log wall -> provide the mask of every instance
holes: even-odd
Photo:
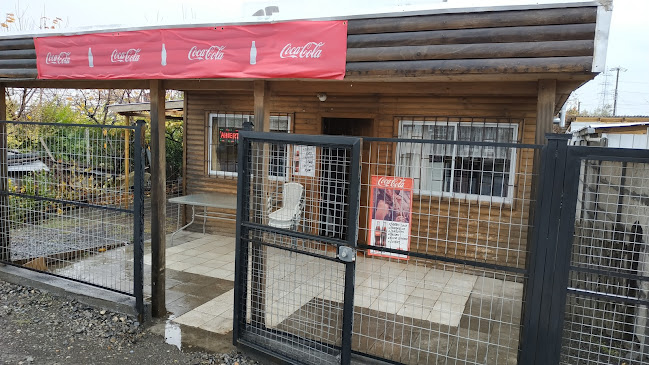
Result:
[[[536,123],[536,83],[511,84],[505,83],[479,87],[461,83],[437,85],[442,95],[428,94],[393,94],[394,88],[389,84],[375,87],[375,93],[366,93],[363,87],[359,87],[360,93],[346,92],[330,93],[325,103],[320,101],[312,93],[304,94],[301,90],[316,89],[321,83],[286,82],[271,84],[270,113],[289,113],[295,117],[291,123],[291,132],[301,134],[321,134],[323,130],[323,118],[365,118],[374,121],[366,136],[381,137],[398,137],[398,118],[411,116],[428,117],[434,116],[449,117],[502,118],[518,123],[519,142],[533,143]],[[517,165],[514,199],[508,203],[494,203],[448,198],[417,196],[413,199],[412,236],[411,249],[418,251],[517,266],[524,265],[533,152],[528,149],[517,152]],[[210,191],[236,193],[236,178],[209,176],[207,172],[207,117],[210,112],[250,112],[253,108],[253,95],[249,92],[197,92],[186,92],[187,173],[186,178],[187,193]],[[365,143],[363,150],[363,185],[362,192],[361,227],[367,226],[368,188],[370,174],[393,175],[394,171],[396,145],[390,143],[388,147]],[[306,214],[308,219],[316,221],[319,210],[317,196],[306,196],[311,205]],[[214,231],[223,228],[223,222],[209,221],[208,230]],[[501,90],[500,95],[482,95],[482,88]],[[411,84],[412,90],[421,90],[424,84]],[[364,227],[359,235],[362,242],[367,235]],[[426,84],[426,89],[436,90],[436,85]],[[399,88],[406,89],[408,85],[402,84]],[[234,231],[234,224],[228,225]]]

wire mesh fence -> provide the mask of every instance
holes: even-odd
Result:
[[[586,159],[582,163],[579,185],[580,189],[577,205],[577,215],[571,260],[571,269],[565,317],[561,362],[565,364],[640,364],[649,361],[649,339],[647,329],[649,314],[647,310],[649,303],[649,262],[646,252],[646,230],[649,223],[649,203],[646,198],[649,192],[649,164],[632,162]]]
[[[466,141],[442,141],[411,137],[407,139],[364,138],[358,185],[358,218],[350,216],[353,184],[352,150],[326,144],[318,145],[277,140],[249,143],[243,173],[251,179],[240,183],[243,222],[239,235],[243,256],[236,271],[246,279],[236,279],[242,294],[235,308],[245,308],[235,325],[241,328],[240,339],[290,360],[308,363],[339,363],[345,340],[345,324],[350,323],[350,350],[361,355],[400,363],[419,364],[452,362],[475,364],[517,362],[523,301],[523,287],[528,274],[526,264],[530,209],[534,202],[532,197],[533,163],[538,146],[515,144],[510,140],[490,143]],[[347,275],[348,264],[337,253],[349,240],[358,244],[351,276]],[[272,175],[275,150],[286,157],[282,179]],[[346,286],[353,284],[352,296],[346,295]],[[498,158],[508,160],[496,168]],[[358,221],[358,234],[351,228]]]
[[[409,139],[364,138],[363,145],[359,247],[356,269],[353,350],[383,359],[410,364],[459,363],[470,364],[517,363],[524,283],[527,277],[526,259],[530,209],[533,205],[532,183],[535,178],[533,163],[538,147],[512,143],[513,134],[499,142],[485,143],[449,139],[437,140],[432,138],[446,138],[450,129],[446,119],[443,124],[408,123]]]
[[[165,232],[168,234],[172,233],[178,229],[183,225],[184,219],[183,205],[170,202],[167,201],[165,208]],[[144,202],[145,240],[150,240],[151,214],[151,190],[145,187],[144,194]],[[166,198],[169,199],[181,196],[184,194],[182,177],[165,181]]]
[[[134,261],[134,244],[138,244],[136,224],[134,218],[138,204],[137,187],[141,186],[140,176],[135,163],[139,142],[124,144],[124,133],[139,133],[141,127],[118,127],[18,122],[0,122],[5,124],[6,135],[0,136],[6,143],[0,152],[3,176],[2,207],[5,213],[1,218],[5,236],[2,247],[3,261],[134,295],[137,287],[134,282],[138,277]]]
[[[241,140],[248,147],[238,177],[250,178],[240,182],[241,219],[238,252],[245,253],[238,263],[237,274],[248,273],[242,278],[237,278],[237,286],[245,287],[234,307],[243,309],[235,327],[239,327],[241,332],[239,339],[250,345],[268,348],[279,357],[310,364],[339,363],[343,344],[343,325],[346,264],[337,260],[338,246],[355,237],[355,223],[350,222],[350,207],[359,205],[354,203],[352,146],[339,143],[312,143],[286,136],[295,140]]]

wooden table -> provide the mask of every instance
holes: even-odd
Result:
[[[201,193],[169,198],[167,202],[182,205],[189,205],[192,209],[192,217],[190,222],[173,232],[171,236],[171,245],[175,234],[183,230],[195,222],[196,217],[203,218],[203,234],[205,234],[205,227],[207,219],[218,219],[232,221],[236,221],[236,214],[222,212],[224,213],[215,212],[208,215],[207,208],[227,209],[236,211],[237,207],[237,198],[236,194],[214,193]],[[203,207],[203,214],[197,214],[195,207]],[[180,217],[180,210],[178,210],[178,220]]]

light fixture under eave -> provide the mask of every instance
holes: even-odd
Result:
[[[327,100],[327,94],[325,93],[318,93],[317,96],[320,101],[323,102]]]

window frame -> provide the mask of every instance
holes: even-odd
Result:
[[[517,164],[517,148],[511,148],[510,157],[510,166],[508,174],[507,189],[507,196],[503,197],[488,195],[448,191],[444,191],[444,181],[440,191],[420,189],[422,183],[420,175],[419,182],[414,184],[413,189],[413,193],[418,195],[461,199],[466,200],[510,204],[513,200],[515,191],[514,187]],[[451,121],[447,118],[439,119],[434,117],[430,120],[422,119],[424,120],[399,118],[398,138],[403,138],[403,129],[404,125],[411,126],[424,126],[429,125],[436,126],[453,126],[453,137],[452,141],[458,142],[458,136],[459,126],[464,125],[469,125],[475,127],[505,127],[513,129],[512,139],[514,144],[518,142],[518,131],[520,127],[519,123],[512,122],[510,118],[506,118],[511,122],[497,122]],[[452,155],[444,155],[451,158],[451,165],[450,169],[451,175],[449,184],[451,191],[455,182],[457,152],[458,144],[452,144]],[[397,175],[404,177],[413,177],[411,176],[403,176],[402,169],[409,168],[400,163],[401,156],[408,153],[401,151],[403,144],[409,142],[398,142],[395,157],[395,163]],[[419,168],[421,172],[421,164]]]
[[[212,162],[214,157],[212,152],[213,144],[213,122],[214,118],[233,116],[240,116],[247,117],[245,119],[250,122],[254,120],[254,113],[248,112],[216,112],[212,113],[208,113],[208,121],[207,132],[208,136],[207,143],[207,176],[224,177],[238,177],[238,171],[232,171],[212,170]],[[286,133],[291,133],[291,125],[293,117],[291,113],[271,113],[270,118],[286,117],[288,120]],[[269,174],[268,178],[272,180],[286,181],[288,177],[288,151],[286,154],[285,169],[284,176],[273,176]],[[283,131],[278,133],[284,133]]]

